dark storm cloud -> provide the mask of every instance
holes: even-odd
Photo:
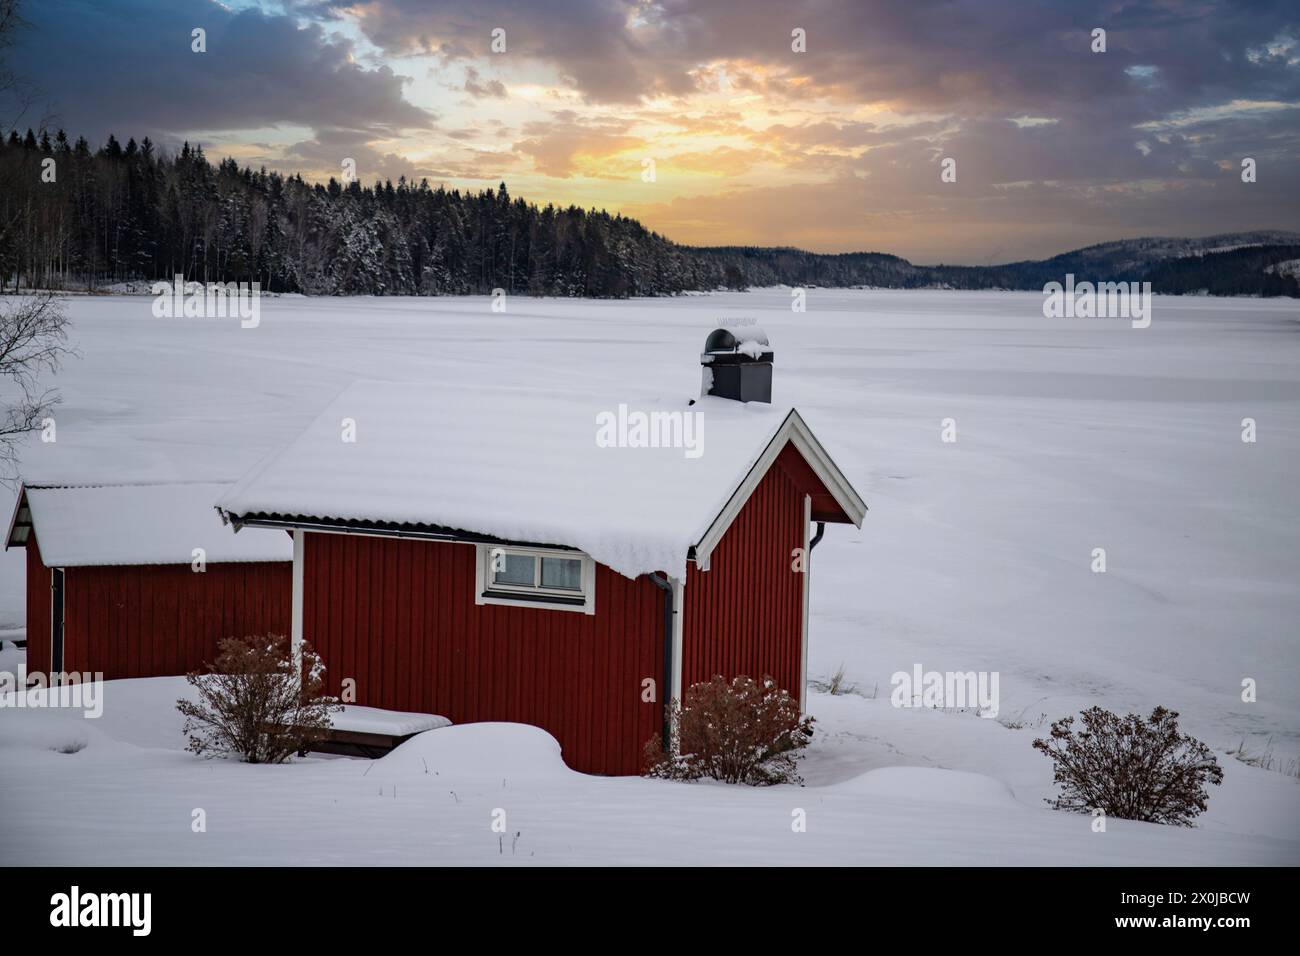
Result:
[[[432,116],[402,99],[403,80],[386,68],[365,69],[349,61],[349,44],[329,38],[318,24],[300,28],[291,19],[250,10],[235,13],[209,0],[117,0],[111,4],[90,0],[43,0],[23,7],[30,28],[21,35],[13,56],[15,70],[37,88],[58,124],[94,140],[108,134],[162,137],[187,130],[236,130],[278,124],[365,130],[377,133],[431,125]],[[206,30],[206,53],[191,51],[191,31],[198,26]]]
[[[364,0],[350,5],[369,40],[394,53],[455,43],[486,56],[492,28],[505,29],[509,56],[546,60],[592,101],[624,102],[657,92],[691,90],[699,65],[722,59],[750,61],[772,69],[775,77],[800,77],[800,94],[829,92],[860,101],[893,101],[911,109],[980,111],[1037,110],[1106,105],[1127,115],[1155,115],[1186,105],[1245,96],[1290,99],[1300,97],[1300,77],[1285,56],[1261,60],[1248,55],[1281,35],[1296,36],[1300,10],[1294,2],[1115,2],[1032,3],[990,0],[792,4],[786,0],[662,0],[656,3],[610,0],[539,3],[534,0]],[[1156,66],[1155,81],[1138,89],[1123,67]],[[1092,54],[1089,35],[1094,26],[1108,29],[1108,53]],[[807,32],[807,53],[792,53],[790,33],[797,26]]]
[[[348,5],[368,39],[390,53],[433,52],[446,48],[504,60],[523,58],[543,61],[554,66],[565,80],[595,101],[633,102],[655,91],[689,92],[694,83],[680,67],[691,59],[687,56],[663,62],[658,59],[672,43],[667,30],[656,30],[649,45],[642,42],[637,29],[628,29],[628,18],[637,5],[607,0],[576,0],[564,4],[526,0],[475,0],[450,4],[435,0],[366,0]],[[491,53],[492,30],[499,28],[505,31],[506,52]]]
[[[465,70],[466,77],[463,90],[476,98],[486,97],[503,98],[507,95],[505,85],[498,79],[484,79],[476,68],[468,65]]]
[[[1300,129],[1294,109],[1247,116],[1234,125],[1159,132],[1140,128],[1179,113],[1244,101],[1300,102],[1300,4],[1206,0],[1129,3],[1119,0],[1049,3],[978,0],[793,4],[785,0],[662,0],[652,3],[623,0],[430,2],[426,0],[366,0],[350,6],[369,40],[394,52],[452,44],[493,60],[545,61],[592,103],[625,103],[667,92],[687,92],[712,82],[706,67],[723,62],[736,88],[763,93],[777,108],[821,98],[848,105],[883,104],[902,116],[949,117],[945,131],[927,130],[930,145],[960,159],[968,179],[1000,184],[1024,179],[1097,181],[1210,175],[1215,163],[1248,155],[1276,162],[1297,155]],[[883,181],[894,163],[928,184],[930,151],[915,142],[893,147],[896,131],[827,122],[820,129],[787,128],[788,139],[825,137],[843,147],[885,145],[858,164]],[[790,151],[791,166],[828,166],[825,154]],[[492,29],[506,30],[507,53],[488,54]],[[792,53],[790,32],[795,26],[806,30],[807,53]],[[1092,52],[1092,29],[1106,29],[1106,53]],[[1053,121],[1039,126],[1008,127],[1006,120],[1023,117]]]
[[[403,176],[414,182],[434,174],[432,169],[411,162],[394,153],[376,149],[369,144],[370,134],[348,129],[322,129],[316,131],[312,138],[294,143],[284,150],[287,157],[309,168],[343,181],[345,161],[359,181],[367,185],[377,181],[387,180],[396,181]]]

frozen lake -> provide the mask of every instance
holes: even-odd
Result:
[[[1045,319],[1037,294],[813,290],[804,313],[793,313],[785,290],[618,302],[509,299],[505,315],[491,312],[489,299],[264,299],[260,327],[242,330],[236,320],[154,319],[148,297],[74,297],[67,300],[79,351],[59,375],[58,441],[27,448],[23,472],[28,481],[233,478],[306,424],[334,396],[357,377],[460,383],[470,403],[477,385],[505,382],[592,393],[615,402],[695,395],[699,387],[698,352],[718,320],[755,317],[776,349],[774,392],[796,404],[871,507],[862,530],[831,526],[813,561],[810,671],[821,676],[842,664],[864,691],[888,697],[890,674],[910,668],[999,671],[1003,714],[1054,718],[1094,702],[1123,710],[1165,705],[1182,712],[1185,727],[1222,751],[1242,741],[1286,759],[1300,752],[1300,542],[1295,480],[1300,472],[1300,311],[1294,301],[1155,298],[1153,325],[1143,331],[1117,319]],[[0,626],[21,625],[23,566],[21,550],[4,555]],[[1242,442],[1242,418],[1257,421],[1258,441]],[[1240,700],[1245,678],[1258,681],[1258,702]],[[1094,548],[1106,549],[1107,573],[1091,571]],[[941,442],[942,420],[954,419],[957,441]]]

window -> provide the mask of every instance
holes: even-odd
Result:
[[[594,613],[594,563],[590,557],[579,552],[489,545],[478,545],[478,567],[476,577],[476,603],[555,608]]]
[[[511,554],[499,551],[490,556],[493,573],[492,586],[533,588],[536,584],[536,558],[529,555]]]
[[[580,559],[557,558],[541,557],[540,562],[541,567],[540,586],[544,589],[553,589],[575,591],[581,591],[581,577],[582,563]]]

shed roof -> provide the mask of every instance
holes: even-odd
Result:
[[[260,529],[236,535],[222,520],[214,505],[218,497],[230,488],[227,482],[26,485],[21,489],[5,546],[25,546],[34,527],[43,563],[49,567],[191,564],[195,547],[204,549],[206,563],[292,561],[292,542],[285,533]]]
[[[740,403],[709,397],[697,400],[612,403],[553,391],[495,386],[474,389],[362,381],[345,390],[293,442],[255,468],[220,499],[219,505],[236,523],[267,518],[442,527],[515,541],[574,547],[628,577],[655,571],[683,574],[691,547],[715,543],[719,521],[755,469],[764,471],[792,436],[799,436],[844,510],[841,519],[860,525],[865,506],[792,408]],[[638,412],[660,425],[685,424],[682,414],[694,415],[698,448],[609,446],[598,441],[602,423],[633,441]],[[355,423],[355,441],[345,441],[345,420]]]

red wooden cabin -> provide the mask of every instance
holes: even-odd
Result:
[[[354,691],[357,705],[441,714],[453,722],[508,721],[538,725],[557,737],[566,763],[581,772],[637,774],[646,741],[666,732],[666,701],[713,674],[767,676],[804,700],[808,634],[808,556],[813,522],[861,524],[866,506],[794,409],[707,396],[693,403],[608,402],[498,386],[469,392],[424,386],[361,382],[342,393],[298,439],[235,486],[219,505],[235,528],[288,528],[294,535],[294,640],[307,640],[322,654],[331,693]],[[639,412],[657,436],[680,441],[600,443],[602,424],[616,433]]]
[[[26,548],[27,673],[103,672],[104,679],[181,675],[215,658],[218,642],[228,636],[290,632],[292,543],[284,533],[261,532],[236,536],[225,527],[212,506],[228,484],[196,483],[92,485],[25,485],[20,491],[5,546]]]

